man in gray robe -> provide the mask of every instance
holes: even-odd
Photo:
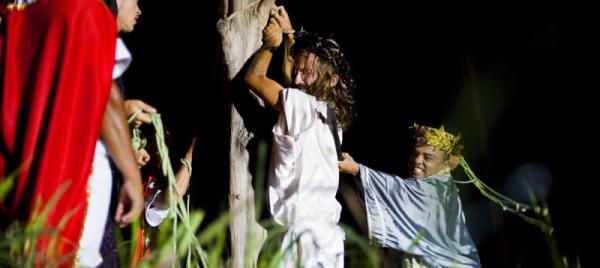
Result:
[[[456,165],[456,157],[460,155],[459,137],[446,132],[443,127],[439,129],[415,124],[413,128],[414,132],[414,150],[409,161],[409,170],[410,178],[403,178],[372,169],[358,163],[347,153],[343,153],[343,160],[339,162],[340,172],[359,176],[364,190],[369,234],[370,238],[385,248],[390,248],[404,252],[403,266],[410,267],[481,267],[477,250],[468,232],[457,189],[450,172]]]

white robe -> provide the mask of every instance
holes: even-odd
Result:
[[[274,140],[268,190],[270,211],[276,223],[288,228],[281,245],[286,254],[280,267],[295,267],[298,260],[302,267],[343,267],[344,249],[343,251],[344,232],[338,225],[342,206],[335,199],[339,182],[338,160],[333,136],[325,120],[327,115],[327,105],[323,102],[317,101],[315,97],[293,88],[287,88],[280,93],[283,109],[273,130]]]

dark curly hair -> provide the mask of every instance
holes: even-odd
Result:
[[[302,30],[296,34],[294,46],[294,56],[300,55],[303,52],[314,53],[317,57],[317,62],[316,71],[318,76],[314,83],[309,87],[309,93],[315,96],[319,100],[325,101],[335,112],[340,127],[345,130],[351,125],[355,117],[354,106],[355,101],[354,98],[355,82],[351,74],[350,66],[339,44],[332,38],[324,38],[309,32]],[[336,86],[330,88],[330,82],[334,74],[339,77],[339,81]]]

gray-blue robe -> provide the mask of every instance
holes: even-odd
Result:
[[[368,168],[361,164],[360,171],[361,182],[364,189],[369,231],[369,236],[383,247],[391,248],[414,255],[418,258],[420,263],[433,267],[481,267],[477,250],[468,232],[456,186],[448,171],[420,179],[405,179]]]

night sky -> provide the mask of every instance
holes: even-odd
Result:
[[[351,153],[356,160],[376,169],[404,176],[406,172],[408,126],[415,122],[436,126],[444,124],[449,131],[462,134],[465,147],[464,156],[481,179],[501,192],[524,202],[528,201],[524,182],[548,201],[560,252],[573,261],[578,255],[584,267],[591,264],[590,250],[582,245],[598,241],[592,218],[595,189],[591,186],[597,178],[597,135],[590,127],[596,123],[598,105],[590,92],[599,86],[593,77],[592,41],[598,37],[598,26],[589,7],[569,6],[541,6],[528,10],[520,6],[493,5],[487,6],[436,6],[432,3],[417,6],[395,3],[393,8],[383,6],[383,2],[366,3],[335,0],[325,1],[278,1],[286,6],[294,27],[334,36],[345,49],[358,85],[356,95],[358,116],[353,126],[344,135],[343,150]],[[192,135],[198,135],[192,189],[194,204],[214,217],[226,207],[228,150],[228,109],[226,104],[232,95],[220,87],[222,77],[216,32],[217,4],[201,1],[183,2],[176,5],[158,1],[141,1],[142,15],[135,32],[124,37],[135,59],[124,79],[127,98],[141,98],[159,109],[175,140],[173,152],[181,151]],[[550,267],[548,250],[540,231],[487,201],[470,185],[459,186],[469,229],[479,249],[483,267]],[[275,113],[270,109],[253,116],[268,119],[259,128],[259,139],[271,140],[268,135]],[[464,180],[464,174],[457,172],[455,176]]]

